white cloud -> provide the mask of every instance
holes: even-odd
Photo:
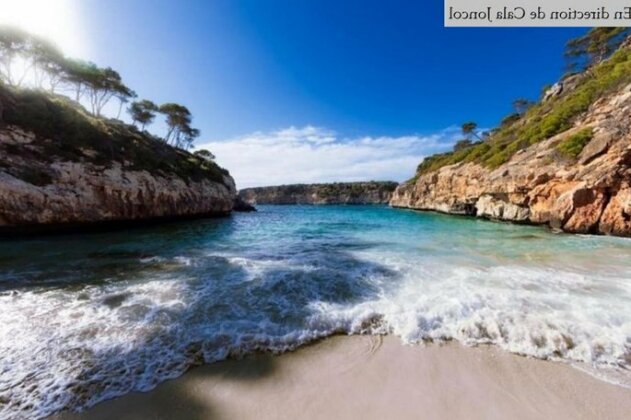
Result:
[[[449,148],[459,137],[460,130],[454,126],[427,136],[414,135],[397,137],[370,137],[342,138],[333,131],[313,126],[307,126],[302,128],[292,127],[267,133],[259,132],[244,136],[223,141],[212,141],[196,145],[198,149],[209,149],[216,155],[218,163],[229,170],[235,179],[239,188],[297,183],[344,182],[378,180],[388,180],[401,181],[412,177],[417,166],[425,156]]]

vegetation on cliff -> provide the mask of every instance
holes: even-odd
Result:
[[[520,99],[518,112],[505,118],[500,126],[490,132],[487,138],[480,138],[479,142],[458,143],[453,151],[428,157],[417,167],[417,175],[434,171],[444,166],[465,162],[475,162],[489,168],[496,168],[506,162],[517,152],[560,133],[572,127],[573,122],[582,114],[598,99],[623,85],[631,82],[631,48],[619,48],[629,31],[621,28],[595,28],[582,37],[568,41],[567,57],[572,60],[571,68],[581,68],[582,72],[566,76],[565,80],[555,88],[545,89],[549,94],[533,105]],[[557,149],[567,157],[575,158],[592,137],[584,133],[561,146]],[[475,131],[476,125],[470,122],[463,125],[463,134],[466,136]],[[564,90],[563,85],[572,86]]]
[[[136,97],[136,93],[124,83],[119,73],[110,67],[102,68],[93,63],[66,57],[52,44],[45,39],[9,26],[0,26],[0,84],[16,89],[29,88],[55,97],[65,93],[72,96],[73,101],[66,101],[66,105],[80,107],[87,106],[86,112],[97,118],[102,117],[107,105],[114,99],[119,101],[115,118],[120,119],[122,107]],[[176,147],[186,149],[190,148],[195,138],[201,133],[191,126],[193,116],[185,106],[174,103],[167,103],[159,106],[146,99],[131,103],[127,110],[134,124],[140,124],[143,131],[145,127],[153,122],[157,113],[164,115],[167,128],[163,141]]]
[[[228,172],[214,163],[210,152],[193,154],[186,151],[200,131],[191,127],[191,114],[187,108],[179,104],[169,103],[159,106],[147,100],[130,103],[129,111],[133,122],[142,128],[119,121],[121,107],[136,95],[124,84],[119,74],[110,68],[100,68],[94,64],[66,58],[52,45],[45,40],[12,27],[0,27],[0,127],[17,127],[36,135],[38,147],[27,147],[5,144],[0,147],[4,155],[27,156],[40,165],[20,166],[0,158],[0,169],[34,185],[45,185],[54,179],[54,173],[45,165],[58,160],[87,163],[110,168],[115,162],[130,170],[147,171],[152,174],[198,181],[203,178],[222,183]],[[143,129],[155,119],[157,112],[166,116],[167,132],[162,139]],[[104,107],[114,98],[120,100],[117,119],[103,117]],[[59,92],[72,92],[72,98]]]
[[[577,158],[583,149],[589,142],[593,137],[593,128],[585,128],[563,140],[563,141],[556,146],[556,150],[568,157],[573,158]]]
[[[444,212],[497,220],[542,225],[572,233],[631,236],[631,157],[629,125],[631,118],[631,39],[622,40],[617,37],[627,32],[603,28],[591,31],[579,41],[571,41],[571,58],[576,59],[576,48],[582,50],[583,72],[567,75],[558,83],[546,90],[543,98],[536,104],[523,106],[485,139],[474,143],[475,124],[469,123],[463,126],[464,141],[457,143],[453,152],[432,157],[423,163],[414,181],[405,183],[396,190],[391,201],[392,206]]]
[[[37,148],[6,144],[1,148],[11,148],[7,152],[16,155],[29,155],[34,162],[51,163],[57,160],[86,163],[107,167],[119,162],[123,168],[131,170],[144,170],[155,175],[176,176],[186,180],[198,181],[204,179],[221,182],[228,173],[211,160],[168,145],[163,140],[117,120],[98,118],[90,115],[66,97],[47,94],[43,92],[29,89],[16,89],[0,85],[0,101],[3,105],[2,124],[21,128],[36,135],[38,140]],[[49,182],[52,175],[50,171],[43,169],[35,169],[36,166],[17,168],[9,162],[0,158],[0,169],[28,182],[41,184]]]

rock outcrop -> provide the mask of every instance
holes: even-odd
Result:
[[[234,200],[233,205],[233,211],[238,212],[255,212],[257,211],[255,207],[251,204],[244,201],[241,197],[237,195]]]
[[[310,184],[301,184],[251,188],[244,189],[239,191],[239,197],[244,201],[251,204],[309,204],[316,205],[339,204],[387,204],[397,186],[395,182],[357,182],[352,183]]]
[[[79,105],[61,96],[51,95],[38,91],[11,89],[0,84],[0,100],[3,110],[0,122],[0,232],[35,232],[101,225],[105,223],[135,223],[153,220],[228,215],[232,209],[236,193],[235,184],[228,172],[209,160],[170,146],[154,136],[118,121],[92,117]]]
[[[474,162],[449,165],[434,171],[419,174],[417,178],[398,187],[389,203],[393,206],[458,214],[522,223],[543,224],[569,232],[631,236],[631,85],[627,85],[593,102],[587,112],[577,118],[570,129],[517,152],[506,162],[494,170]],[[576,133],[590,128],[593,136],[576,158],[566,158],[557,151],[559,143]]]
[[[0,231],[26,231],[103,222],[140,221],[165,218],[226,215],[231,211],[236,191],[233,179],[225,173],[220,182],[209,178],[188,179],[169,173],[160,174],[126,167],[130,163],[114,161],[106,165],[99,165],[92,162],[71,161],[43,155],[46,143],[53,140],[41,139],[32,133],[15,127],[4,127],[0,132]],[[84,148],[86,156],[95,152]]]

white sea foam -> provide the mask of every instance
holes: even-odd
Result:
[[[631,378],[628,374],[631,360],[631,290],[626,271],[612,276],[587,275],[570,271],[521,265],[499,266],[485,268],[473,267],[448,268],[439,266],[418,268],[413,262],[396,261],[396,268],[404,272],[405,279],[396,289],[387,291],[378,299],[355,305],[344,305],[322,302],[314,303],[314,323],[340,324],[349,332],[358,333],[362,332],[393,333],[407,343],[417,343],[427,340],[457,340],[466,345],[493,344],[515,353],[541,358],[574,362],[585,370],[622,385],[631,386]],[[372,320],[378,320],[374,327],[366,328]]]

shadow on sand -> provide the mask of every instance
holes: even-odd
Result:
[[[203,366],[191,370],[189,383],[210,386],[214,377],[236,381],[258,381],[269,377],[275,370],[275,357],[265,350],[290,331],[312,329],[313,303],[348,304],[376,298],[379,292],[373,277],[396,281],[398,274],[384,266],[357,258],[348,249],[370,248],[370,244],[342,243],[336,246],[317,240],[305,242],[300,250],[260,271],[252,272],[226,258],[199,253],[194,264],[165,267],[163,260],[140,267],[137,260],[163,254],[165,243],[156,240],[150,236],[124,246],[100,246],[99,240],[79,253],[89,261],[84,268],[99,266],[96,275],[80,277],[69,285],[65,278],[55,282],[55,270],[48,271],[48,281],[42,282],[35,278],[21,284],[21,290],[81,286],[97,283],[107,274],[113,279],[149,278],[168,269],[176,282],[183,282],[189,292],[183,305],[156,309],[156,319],[169,319],[165,325],[152,329],[141,337],[130,335],[128,346],[114,345],[99,352],[85,351],[80,356],[54,360],[49,363],[73,363],[77,369],[72,384],[57,393],[65,408],[90,406],[95,400],[102,401],[125,395],[106,404],[97,404],[83,413],[63,412],[50,417],[54,419],[111,419],[110,407],[122,404],[119,419],[210,419],[222,417],[213,407],[213,401],[199,401],[194,393],[167,380],[208,361],[206,355],[224,353],[225,362]],[[123,316],[128,297],[125,293],[114,293],[99,302]],[[158,376],[156,383],[167,391],[158,393],[137,392],[149,378]],[[187,249],[203,248],[206,232],[197,237],[194,233],[188,238]],[[18,387],[32,386],[31,391],[47,399],[54,398],[36,382]],[[28,412],[23,407],[12,406],[10,413]],[[265,258],[264,254],[250,254],[249,259]],[[257,321],[243,327],[244,318]],[[236,327],[240,336],[250,338],[235,340]],[[147,249],[143,247],[144,239],[153,244]],[[82,352],[82,348],[65,350]],[[326,330],[328,334],[342,331]],[[71,273],[63,270],[62,277]],[[152,354],[157,348],[161,354]]]

